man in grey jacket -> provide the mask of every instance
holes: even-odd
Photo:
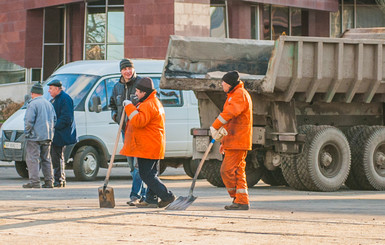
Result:
[[[24,120],[24,130],[26,141],[26,161],[28,169],[29,177],[30,182],[23,185],[23,188],[40,188],[39,165],[39,159],[41,162],[41,166],[44,177],[44,181],[43,188],[53,188],[53,172],[50,154],[50,148],[54,133],[54,126],[56,122],[56,116],[53,105],[43,97],[43,88],[41,84],[37,83],[31,88],[31,95],[32,99],[28,102]]]

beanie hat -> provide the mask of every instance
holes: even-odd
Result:
[[[144,92],[151,93],[153,90],[154,92],[154,85],[152,79],[148,77],[144,77],[139,80],[136,86],[136,88]]]
[[[47,84],[49,86],[62,87],[62,82],[59,80],[55,79],[53,80]]]
[[[41,83],[39,81],[38,83],[34,84],[31,89],[31,93],[33,93],[43,95],[44,91],[43,93],[43,87]]]
[[[134,68],[134,64],[133,63],[130,59],[126,58],[124,60],[123,58],[120,62],[120,70],[121,70],[127,67],[131,67]]]
[[[222,80],[233,87],[234,87],[239,84],[240,81],[239,76],[239,75],[238,71],[234,70],[235,71],[231,71],[225,74],[222,78]]]

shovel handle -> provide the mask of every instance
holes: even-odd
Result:
[[[213,138],[210,143],[205,152],[199,164],[194,176],[191,186],[189,190],[189,196],[192,196],[193,194],[193,190],[195,186],[196,181],[204,163],[212,147],[215,142],[215,139]]]
[[[123,110],[121,118],[119,125],[119,127],[113,151],[109,164],[108,170],[106,176],[104,183],[103,189],[105,190],[107,186],[109,179],[112,167],[116,153],[120,137],[122,128],[123,127],[123,123],[125,118],[125,110],[123,107]]]

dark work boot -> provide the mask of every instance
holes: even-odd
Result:
[[[224,208],[227,210],[249,210],[249,204],[243,204],[233,203],[233,204],[225,206]]]
[[[52,181],[45,181],[45,182],[42,186],[42,188],[53,188],[53,184]]]
[[[40,183],[36,183],[28,182],[30,183],[23,184],[22,187],[25,188],[40,188]]]

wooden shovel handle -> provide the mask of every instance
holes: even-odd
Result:
[[[119,129],[118,130],[116,139],[112,155],[110,160],[108,169],[104,183],[103,189],[104,187],[104,190],[107,186],[109,179],[112,167],[116,153],[122,129],[125,117],[125,110],[123,107],[123,110],[121,118],[119,125]]]

